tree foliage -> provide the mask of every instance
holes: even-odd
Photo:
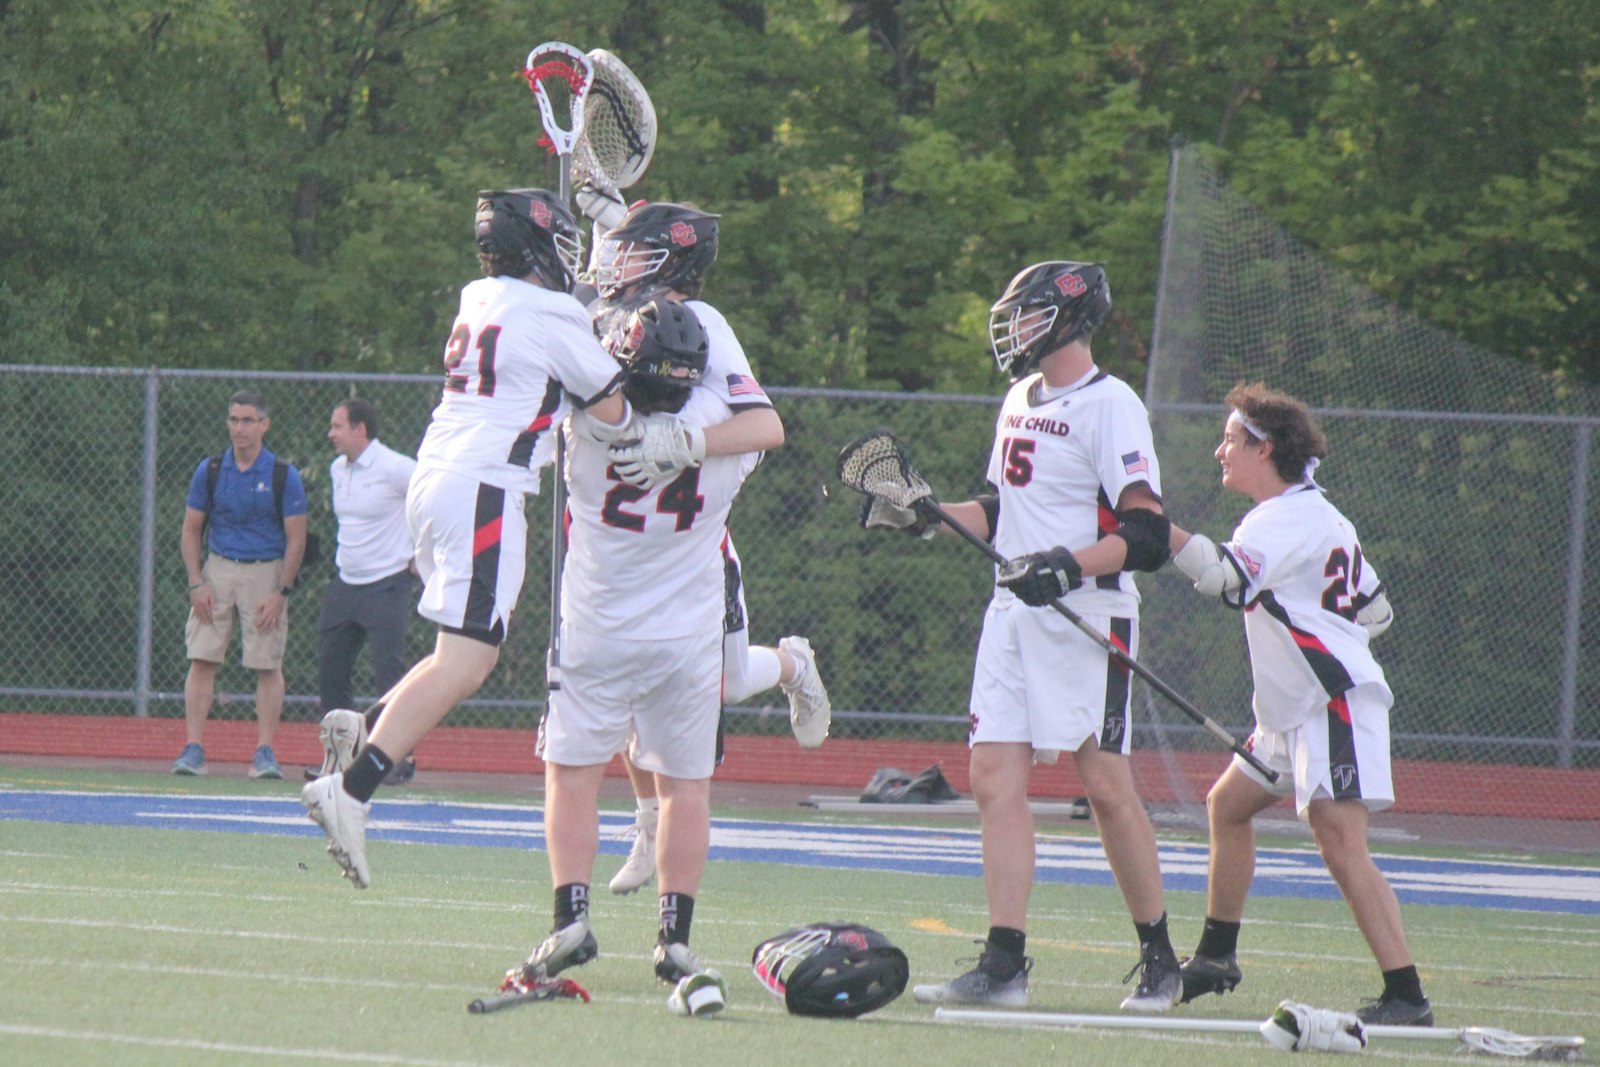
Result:
[[[997,384],[985,350],[984,312],[1016,269],[1044,257],[1105,261],[1117,304],[1095,347],[1102,364],[1137,381],[1150,339],[1170,139],[1179,134],[1208,145],[1236,183],[1300,237],[1394,300],[1485,345],[1567,374],[1600,381],[1595,285],[1600,259],[1600,25],[1584,0],[1509,5],[1495,0],[856,0],[598,0],[582,7],[539,0],[186,0],[155,11],[101,0],[0,2],[0,329],[6,362],[414,371],[432,364],[459,285],[476,271],[466,226],[478,187],[555,183],[555,166],[537,147],[537,118],[517,68],[531,45],[550,38],[617,51],[649,85],[661,118],[662,144],[637,196],[693,201],[723,215],[723,254],[707,295],[730,314],[764,379],[775,384],[992,392]]]

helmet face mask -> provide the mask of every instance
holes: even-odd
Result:
[[[479,254],[506,260],[511,273],[519,278],[536,271],[549,288],[572,293],[582,258],[582,236],[571,214],[553,193],[543,189],[525,188],[510,190],[487,190],[479,192],[474,222],[474,232]]]
[[[1104,269],[1096,264],[1047,260],[1024,269],[1012,279],[1004,294],[990,309],[990,336],[992,352],[999,368],[1015,380],[1032,372],[1049,353],[1091,334],[1103,321],[1112,304]]]
[[[880,1008],[900,996],[909,980],[909,964],[905,954],[880,933],[862,925],[845,923],[818,923],[788,931],[758,945],[752,956],[752,969],[767,991],[782,999],[789,1013],[816,1017],[853,1018]]]
[[[630,209],[622,221],[604,236],[597,251],[595,281],[601,296],[610,299],[646,284],[653,288],[669,289],[691,297],[697,296],[707,271],[715,261],[718,249],[718,216],[680,205],[664,203],[641,203]]]

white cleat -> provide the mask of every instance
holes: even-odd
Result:
[[[356,752],[367,742],[368,730],[365,716],[351,709],[332,709],[325,714],[320,725],[320,738],[324,753],[324,763],[316,773],[317,777],[346,771],[354,759]]]
[[[343,773],[337,772],[308,783],[302,790],[301,798],[308,810],[308,816],[323,829],[329,840],[327,849],[357,889],[365,889],[371,884],[365,856],[365,824],[370,805],[358,801],[343,790]]]
[[[613,894],[624,895],[631,894],[649,883],[655,875],[655,853],[657,829],[659,822],[659,810],[638,811],[636,824],[630,831],[634,836],[634,841],[624,865],[610,881],[608,887]]]
[[[815,655],[806,637],[790,636],[780,640],[777,647],[797,659],[801,669],[798,682],[779,684],[789,700],[791,726],[797,740],[802,747],[813,748],[820,746],[828,735],[831,719],[831,702],[818,672]]]

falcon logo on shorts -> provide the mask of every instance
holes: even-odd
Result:
[[[685,247],[697,243],[697,236],[693,227],[687,223],[679,221],[675,223],[669,228],[668,237],[674,244]]]
[[[1058,288],[1065,296],[1074,297],[1083,295],[1087,290],[1087,285],[1078,275],[1071,273],[1064,273],[1057,278],[1055,283]]]

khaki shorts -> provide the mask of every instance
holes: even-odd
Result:
[[[223,663],[231,639],[235,616],[239,619],[243,648],[242,663],[245,668],[255,670],[273,670],[281,667],[287,642],[288,605],[274,628],[264,632],[257,629],[255,622],[257,611],[266,598],[281,587],[282,560],[242,563],[211,554],[203,565],[201,577],[211,585],[213,593],[213,612],[211,625],[201,625],[191,607],[185,630],[187,659]]]

